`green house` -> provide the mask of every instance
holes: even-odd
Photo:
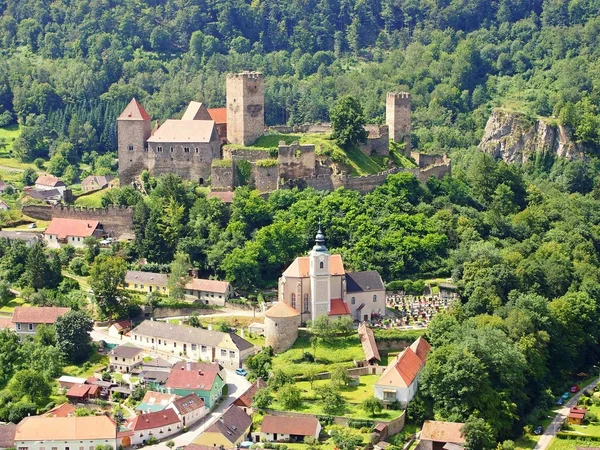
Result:
[[[183,396],[194,393],[203,399],[208,408],[212,409],[217,402],[221,397],[225,382],[221,374],[222,368],[218,364],[208,363],[180,362],[174,366],[165,384],[161,387],[161,391]]]

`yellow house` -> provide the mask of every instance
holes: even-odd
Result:
[[[215,447],[231,448],[236,447],[247,438],[252,424],[252,420],[239,406],[231,405],[224,413],[221,417],[194,440],[193,444]]]
[[[126,273],[125,281],[129,290],[146,293],[157,292],[167,294],[167,287],[168,275],[164,274],[140,271],[131,271],[131,270]]]

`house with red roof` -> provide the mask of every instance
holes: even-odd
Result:
[[[36,179],[35,184],[35,189],[40,191],[51,190],[55,189],[60,192],[61,196],[63,196],[66,189],[65,183],[60,179],[52,175],[41,175]]]
[[[410,402],[417,392],[418,386],[418,379],[421,372],[426,363],[427,354],[431,348],[428,342],[424,338],[420,337],[409,347],[404,350],[393,359],[384,371],[374,387],[375,393],[375,397],[386,403],[391,403],[397,401],[404,407]]]
[[[101,392],[100,386],[96,385],[86,384],[78,384],[74,385],[67,391],[66,396],[71,403],[75,404],[88,401],[99,397]]]
[[[196,394],[205,404],[207,408],[211,409],[221,397],[225,382],[221,373],[222,368],[219,364],[187,361],[176,364],[170,374],[165,384],[159,389],[163,392],[166,392],[180,396],[186,396],[190,394]]]
[[[420,440],[417,450],[460,450],[464,447],[466,440],[462,432],[462,428],[465,423],[426,420],[423,425],[420,436]]]
[[[184,426],[189,427],[208,414],[209,410],[204,402],[197,394],[193,393],[173,400],[168,407],[169,408],[175,411]]]
[[[135,445],[144,445],[149,438],[154,437],[159,441],[180,432],[183,426],[180,419],[174,410],[170,409],[166,409],[161,411],[138,415],[134,418],[126,422],[120,433],[121,442],[124,447]]]
[[[84,247],[84,241],[86,237],[92,237],[101,238],[103,234],[103,228],[99,221],[95,220],[86,220],[62,218],[53,218],[46,230],[44,234],[44,239],[49,248],[59,248],[66,243],[78,248]]]
[[[256,439],[265,442],[298,442],[302,443],[306,437],[312,437],[318,440],[321,429],[321,425],[318,419],[314,416],[298,417],[293,417],[266,415],[263,419],[259,432],[253,433]]]
[[[580,408],[576,406],[570,408],[568,416],[568,424],[575,424],[579,425],[582,424],[584,418],[587,413],[587,410],[583,408]]]
[[[233,402],[233,404],[239,407],[246,413],[249,415],[253,415],[253,410],[252,405],[254,397],[259,390],[267,387],[267,383],[262,378],[258,378],[244,393]]]
[[[41,325],[54,325],[58,318],[70,311],[71,309],[67,307],[16,307],[13,313],[12,322],[14,331],[22,338],[29,335],[34,335],[38,326]]]

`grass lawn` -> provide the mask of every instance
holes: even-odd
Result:
[[[310,344],[306,331],[300,330],[300,335],[292,347],[285,352],[274,357],[273,362],[273,368],[282,370],[291,375],[301,375],[306,373],[308,367],[312,367],[317,366],[320,371],[328,371],[336,366],[353,367],[353,360],[360,360],[364,359],[364,354],[357,334],[344,339],[339,338],[328,342],[320,342],[317,347],[316,353],[317,363],[310,363],[302,361],[302,356],[304,352],[313,352],[313,348]]]
[[[17,298],[12,299],[9,303],[4,306],[0,308],[0,313],[7,314],[12,314],[15,308],[15,307],[20,306],[28,307],[32,306],[30,304],[25,302],[25,300],[19,297],[15,297]]]
[[[88,282],[88,278],[76,275],[70,272],[63,271],[63,276],[65,276],[73,279],[79,282],[81,290],[87,291],[91,289],[91,288]]]
[[[340,388],[341,395],[349,402],[359,404],[364,400],[373,396],[374,390],[374,385],[381,375],[365,375],[360,377],[360,383],[356,386],[345,386]],[[304,396],[309,397],[316,397],[315,389],[319,387],[328,385],[331,380],[318,380],[313,383],[313,389],[310,388],[310,382],[296,382],[295,385],[302,391]]]
[[[76,365],[64,366],[63,371],[64,375],[68,375],[73,376],[86,378],[92,376],[97,371],[109,364],[109,359],[107,355],[104,355],[97,352],[93,352],[89,359],[84,363],[80,365]]]
[[[76,207],[77,206],[93,207],[98,208],[103,206],[101,201],[104,194],[107,190],[100,190],[91,194],[80,197],[77,198],[74,203]]]
[[[2,166],[19,170],[24,170],[30,168],[37,172],[41,171],[32,163],[21,162],[15,158],[9,156],[5,154],[0,154],[0,166]]]
[[[559,439],[555,438],[550,442],[549,450],[574,450],[578,447],[597,447],[597,441],[591,441],[583,439]]]
[[[6,147],[0,150],[3,154],[8,154],[12,148],[14,141],[20,134],[19,125],[11,125],[11,126],[0,128],[0,140],[2,140],[6,143]]]

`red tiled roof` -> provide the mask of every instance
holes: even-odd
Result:
[[[212,119],[213,120],[214,120],[216,124],[226,124],[227,122],[227,108],[223,107],[221,108],[208,108],[208,112]]]
[[[92,385],[84,384],[77,384],[79,385],[74,385],[67,391],[66,395],[67,397],[84,398],[88,393],[93,386]]]
[[[183,415],[199,409],[202,409],[205,405],[204,399],[199,398],[197,394],[193,393],[177,399],[172,403],[182,416]]]
[[[279,301],[265,312],[266,317],[278,318],[293,317],[299,316],[300,314],[296,309],[282,301]]]
[[[99,226],[99,221],[95,220],[84,220],[60,218],[53,218],[44,234],[57,235],[59,239],[65,239],[69,236],[84,237],[92,236]]]
[[[431,345],[423,337],[419,337],[416,341],[413,342],[410,347],[423,362],[425,363],[427,359],[427,355],[431,349]]]
[[[124,329],[128,329],[132,327],[132,323],[131,320],[122,320],[120,321],[115,322],[111,325],[114,326],[118,331],[122,331]]]
[[[150,120],[151,118],[149,114],[145,110],[139,102],[134,98],[129,103],[118,118],[118,120]]]
[[[392,361],[385,370],[376,384],[384,387],[388,386],[393,387],[408,387],[413,383],[424,364],[424,363],[409,346]]]
[[[375,358],[377,361],[381,361],[381,359],[376,343],[372,329],[370,328],[364,322],[359,325],[358,331],[360,338],[362,347],[365,354],[365,360],[370,361]]]
[[[310,416],[304,417],[296,417],[274,416],[267,415],[263,419],[261,430],[262,433],[273,433],[303,436],[313,436],[317,434],[319,425],[319,420],[315,417]]]
[[[350,310],[349,310],[348,306],[344,300],[340,298],[336,299],[331,299],[331,305],[329,313],[330,316],[339,315],[345,315],[350,314]]]
[[[141,414],[137,416],[128,423],[128,428],[134,431],[138,431],[157,428],[163,426],[175,424],[180,422],[180,420],[176,413],[171,409],[167,409],[157,412],[153,412],[145,414]]]
[[[50,410],[44,414],[47,417],[68,417],[75,413],[76,408],[72,405],[68,403],[63,404],[58,406]]]
[[[420,438],[422,440],[447,443],[464,444],[466,441],[460,430],[465,423],[461,423],[438,421],[430,421],[426,420],[423,425]]]
[[[12,329],[13,328],[12,323],[12,319],[9,317],[0,317],[0,329],[4,329],[8,328]]]
[[[569,409],[569,418],[579,419],[583,419],[585,415],[587,412],[587,410],[583,408],[573,407]]]
[[[42,175],[37,178],[35,182],[36,186],[38,184],[40,185],[53,187],[60,186],[65,186],[64,182],[60,179],[52,175]]]
[[[62,316],[72,309],[65,307],[16,307],[14,310],[12,320],[13,323],[25,323],[48,324],[53,324],[57,322],[58,317]]]
[[[217,366],[212,364],[192,363],[192,370],[187,370],[184,366],[180,365],[174,367],[169,376],[165,385],[167,388],[197,390],[211,390],[217,376],[220,376],[218,370],[214,370],[212,367]]]
[[[223,281],[204,279],[193,278],[185,285],[185,289],[192,290],[207,292],[226,293],[229,287],[229,282]]]
[[[258,378],[239,398],[235,400],[233,404],[237,406],[246,407],[251,407],[254,397],[257,391],[266,387],[267,385],[265,381],[261,378]]]

